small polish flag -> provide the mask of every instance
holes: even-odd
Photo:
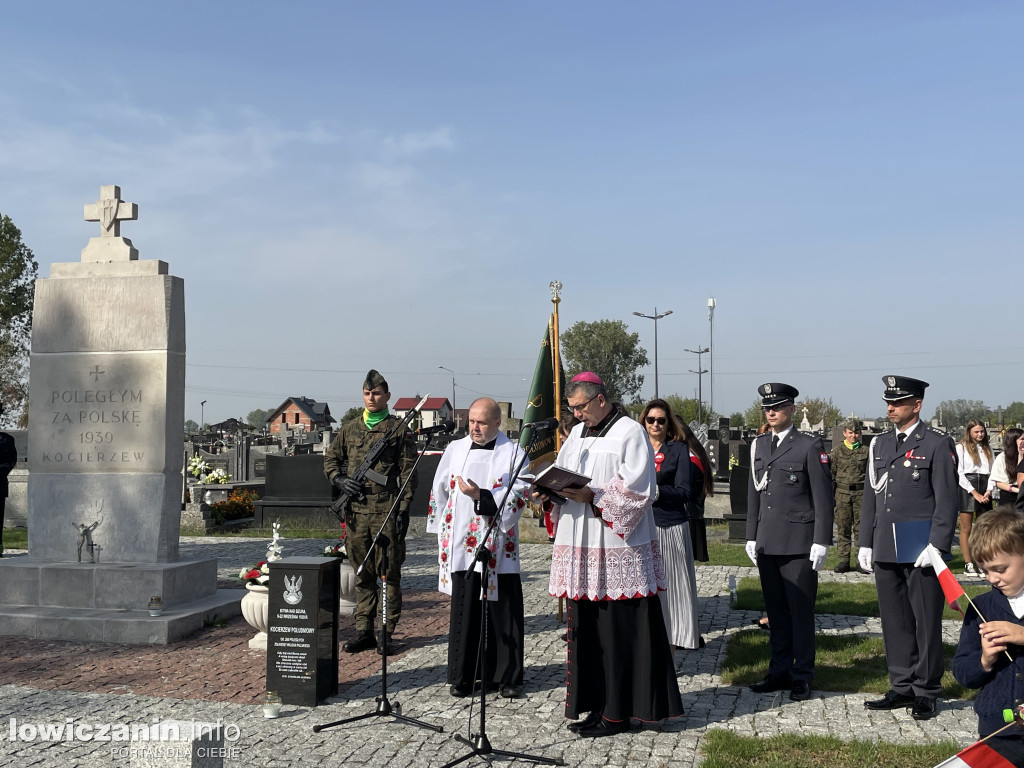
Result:
[[[940,763],[936,768],[1014,768],[1022,765],[1019,761],[1024,755],[1024,743],[1018,738],[994,739],[989,742],[978,742],[968,747],[956,755]]]
[[[927,549],[934,570],[946,600],[951,608],[962,613],[958,601],[959,597],[964,596],[965,592],[953,574],[948,568],[937,549],[929,545]]]

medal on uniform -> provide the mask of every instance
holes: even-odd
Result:
[[[790,474],[789,479],[790,482],[796,482],[797,478],[795,474]]]
[[[912,479],[917,480],[920,478],[920,473],[915,469],[913,473],[911,475]]]
[[[907,460],[905,460],[904,465],[905,467],[909,467],[911,466],[911,462],[908,458]]]

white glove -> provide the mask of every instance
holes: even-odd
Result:
[[[817,544],[812,544],[809,555],[810,562],[814,571],[819,571],[824,563],[828,548],[825,546]]]
[[[858,553],[858,563],[861,568],[869,573],[872,572],[872,562],[873,552],[872,548],[866,547],[860,547]]]
[[[756,541],[747,541],[745,546],[745,550],[748,557],[755,566],[757,565]]]
[[[936,556],[941,557],[941,554],[933,545],[929,544],[926,547],[918,557],[914,564],[915,569],[923,567],[929,568],[933,568],[930,552],[934,552]]]

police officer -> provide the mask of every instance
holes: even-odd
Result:
[[[918,721],[936,717],[944,662],[941,633],[942,593],[936,574],[930,565],[929,548],[949,552],[957,518],[958,488],[955,448],[950,437],[921,423],[919,416],[927,382],[905,376],[883,376],[887,413],[895,428],[876,437],[870,448],[859,535],[860,545],[858,557],[861,568],[874,570],[891,689],[881,699],[864,702],[868,709],[883,710],[912,707],[912,717]],[[900,562],[896,552],[894,523],[919,520],[930,521],[929,544],[913,561]]]
[[[356,471],[375,443],[385,437],[401,421],[388,412],[389,389],[387,381],[374,369],[367,373],[363,386],[364,413],[343,425],[324,454],[324,474],[336,489],[350,493],[354,497],[347,515],[346,548],[353,568],[358,569],[367,555],[375,535],[398,497],[399,489],[410,474],[417,458],[413,433],[402,426],[389,440],[387,448],[361,484],[349,475]],[[386,643],[389,655],[394,649],[386,639],[393,633],[401,614],[400,570],[406,556],[405,537],[409,521],[409,511],[416,480],[412,478],[384,533],[388,540],[387,600],[388,608],[386,634],[382,631],[379,641],[373,632],[378,603],[376,581],[381,572],[382,547],[375,547],[373,558],[356,578],[355,636],[343,644],[343,651],[357,653],[377,647],[379,653],[383,652]]]
[[[797,389],[784,383],[767,383],[758,388],[766,420],[772,429],[757,437],[752,444],[751,473],[748,485],[747,534],[746,553],[758,568],[770,629],[771,660],[766,678],[749,687],[758,693],[789,689],[791,701],[808,700],[815,666],[814,615],[818,576],[832,538],[834,500],[829,469],[829,458],[820,439],[806,436],[793,427]]]
[[[14,438],[9,434],[0,430],[0,535],[2,535],[4,521],[6,498],[8,494],[8,476],[15,466],[17,461],[17,453]],[[0,538],[0,557],[3,556],[2,538]],[[3,416],[3,406],[0,402],[0,416]]]
[[[834,447],[830,455],[831,473],[835,499],[834,515],[837,534],[837,546],[839,561],[834,570],[838,573],[850,572],[851,541],[857,541],[868,453],[868,447],[861,442],[862,426],[858,419],[852,418],[843,424],[843,442]],[[857,571],[868,573],[857,564]]]

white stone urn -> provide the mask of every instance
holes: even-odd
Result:
[[[339,616],[354,616],[356,610],[355,573],[351,563],[343,560],[340,564],[339,605]]]
[[[241,601],[241,607],[242,615],[250,626],[257,630],[257,634],[247,642],[250,649],[267,650],[267,631],[269,614],[268,587],[263,585],[245,584],[247,592]]]

